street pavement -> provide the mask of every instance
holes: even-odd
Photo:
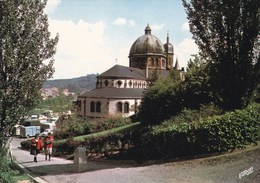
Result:
[[[154,182],[153,180],[149,181],[150,178],[142,177],[142,175],[138,175],[134,177],[131,177],[136,173],[144,171],[148,167],[134,167],[130,165],[119,163],[104,162],[92,161],[88,161],[84,172],[78,172],[74,164],[73,160],[67,160],[62,158],[52,157],[50,161],[45,161],[45,157],[43,154],[39,154],[37,158],[38,162],[37,163],[33,161],[33,157],[28,150],[22,150],[20,144],[23,139],[19,138],[13,138],[11,142],[11,146],[12,154],[16,161],[29,172],[29,174],[33,177],[39,182],[44,183],[46,182],[53,183],[101,183],[140,182],[145,182],[149,183]],[[127,174],[127,171],[131,170],[135,169],[131,174]],[[144,178],[147,180],[142,180]]]
[[[51,161],[45,161],[45,157],[43,154],[39,154],[37,163],[33,161],[33,156],[27,151],[21,149],[20,142],[24,139],[17,138],[13,138],[11,142],[11,147],[12,153],[17,162],[28,171],[31,176],[41,183],[124,183],[205,183],[220,183],[224,182],[233,183],[241,182],[245,183],[260,182],[260,146],[258,145],[254,150],[246,151],[246,150],[236,154],[236,153],[225,156],[221,156],[182,161],[178,161],[166,163],[137,166],[137,165],[124,162],[112,161],[88,161],[84,172],[78,172],[77,168],[72,160],[67,160],[62,158],[52,157]],[[248,174],[244,174],[245,170]]]

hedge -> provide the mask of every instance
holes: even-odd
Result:
[[[242,148],[251,143],[255,143],[259,140],[260,122],[260,104],[253,104],[242,110],[236,110],[232,112],[228,112],[222,115],[211,117],[198,121],[190,123],[174,124],[170,125],[167,127],[157,126],[153,127],[141,136],[139,147],[140,156],[141,156],[145,159],[164,159],[208,153],[228,151],[229,150],[237,148]]]
[[[128,150],[132,146],[133,142],[130,140],[134,138],[132,132],[140,126],[140,122],[136,122],[134,123],[105,131],[76,137],[71,137],[67,139],[59,140],[54,142],[54,146],[55,150],[54,154],[61,155],[69,155],[73,154],[76,148],[80,146],[86,147],[87,151],[89,157],[102,156],[107,156],[124,151]],[[20,142],[21,146],[25,149],[30,149],[30,140]]]

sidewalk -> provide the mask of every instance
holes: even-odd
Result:
[[[28,170],[30,175],[35,178],[39,183],[123,183],[173,183],[185,183],[189,182],[196,183],[217,183],[221,182],[238,183],[258,183],[260,179],[260,145],[256,146],[251,149],[247,149],[236,152],[230,154],[213,157],[196,159],[192,160],[171,162],[158,164],[138,166],[130,165],[123,163],[112,161],[102,161],[98,162],[94,161],[88,161],[87,164],[86,171],[80,173],[76,171],[73,161],[54,157],[49,161],[45,161],[44,155],[39,154],[37,163],[33,162],[33,157],[29,152],[20,149],[21,138],[14,138],[11,143],[12,152],[17,162]],[[254,170],[249,174],[239,178],[239,176],[242,172],[249,169]]]
[[[118,168],[119,169],[123,168],[127,168],[130,166],[123,164],[114,164],[103,162],[96,162],[88,161],[87,163],[86,172],[77,172],[77,169],[74,164],[73,160],[67,160],[62,158],[52,157],[50,161],[45,161],[45,157],[43,154],[39,154],[37,158],[38,162],[37,163],[33,161],[33,157],[29,151],[23,150],[21,148],[20,142],[25,139],[13,138],[11,142],[11,148],[13,156],[18,163],[24,168],[25,168],[28,172],[37,182],[44,183],[48,182],[52,183],[79,182],[89,182],[93,183],[100,182],[107,182],[107,177],[109,173],[105,176],[95,175],[92,172]],[[86,174],[90,173],[88,180],[86,180]],[[73,178],[76,176],[78,178]]]

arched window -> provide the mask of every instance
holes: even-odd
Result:
[[[130,79],[129,84],[130,89],[131,88],[133,83],[132,82]]]
[[[123,108],[122,110],[123,105],[122,107],[122,102],[118,102],[117,105],[117,110],[118,112],[122,112]]]
[[[120,81],[119,79],[117,82],[118,87],[121,87],[122,83],[121,79]]]
[[[95,102],[92,101],[90,104],[90,112],[95,112]]]
[[[105,80],[104,83],[106,87],[108,86],[109,82],[108,80]]]
[[[101,102],[96,102],[96,112],[100,113],[101,111]]]
[[[130,103],[126,102],[124,104],[124,113],[129,113],[129,104]]]

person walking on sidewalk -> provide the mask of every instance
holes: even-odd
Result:
[[[47,162],[47,158],[49,155],[49,161],[51,160],[52,150],[54,138],[51,134],[51,131],[50,133],[49,131],[48,136],[45,137],[44,142],[45,155],[45,159]]]
[[[40,152],[40,151],[42,148],[42,142],[40,138],[39,139],[39,134],[34,135],[36,136],[31,140],[31,150],[30,154],[33,155],[34,155],[34,162],[37,162],[37,156]]]

